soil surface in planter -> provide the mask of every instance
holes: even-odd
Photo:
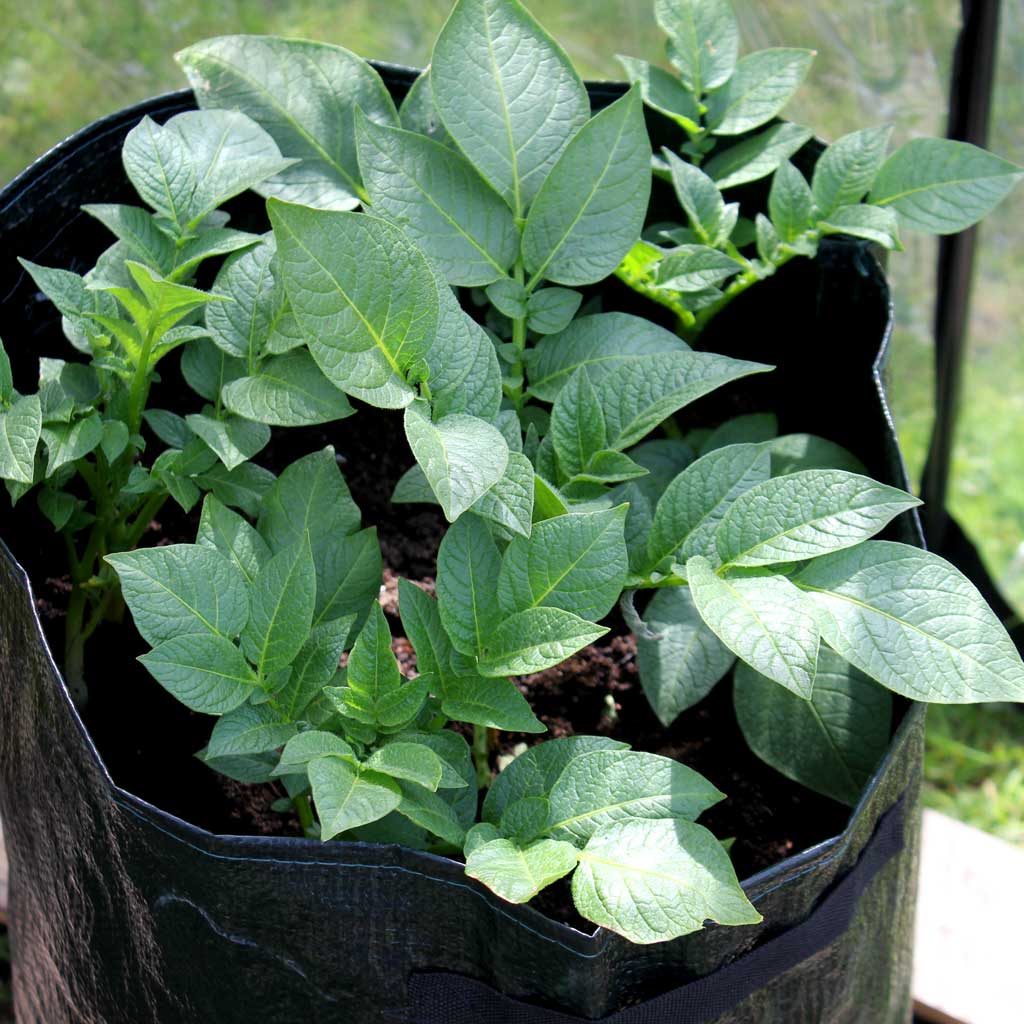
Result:
[[[741,879],[840,832],[848,819],[848,808],[798,786],[763,764],[748,750],[734,718],[729,679],[667,729],[660,724],[648,706],[637,676],[635,641],[620,618],[611,617],[609,634],[556,668],[516,681],[553,737],[599,733],[625,741],[634,748],[676,758],[704,775],[728,797],[700,818],[720,838],[736,837],[731,856]],[[192,755],[207,742],[213,719],[187,710],[154,681],[135,659],[147,649],[126,615],[124,625],[104,624],[86,646],[86,671],[89,699],[81,714],[115,782],[138,796],[198,826],[222,834],[300,835],[297,817],[272,811],[271,804],[285,793],[279,784],[244,785],[215,774]],[[398,414],[362,406],[355,417],[322,427],[276,432],[269,446],[254,460],[277,472],[301,456],[331,443],[365,523],[378,526],[385,567],[381,598],[395,637],[394,647],[405,670],[415,669],[414,655],[397,616],[397,578],[403,575],[432,589],[437,550],[446,524],[435,506],[390,504],[394,483],[412,462]],[[69,585],[63,562],[63,549],[41,519],[32,496],[18,504],[2,532],[33,579],[39,611],[56,656],[63,650],[63,620]],[[186,515],[170,501],[150,527],[144,544],[193,542],[200,507]],[[567,885],[559,883],[542,894],[535,904],[550,916],[593,930],[574,915]],[[201,401],[185,389],[164,385],[165,393],[150,404],[188,412]],[[495,757],[543,737],[501,733]]]

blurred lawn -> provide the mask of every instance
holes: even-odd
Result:
[[[450,5],[450,0],[222,0],[214,4],[183,4],[176,0],[43,0],[33,5],[0,0],[0,185],[65,135],[104,114],[185,83],[172,59],[175,50],[207,36],[236,31],[303,36],[338,43],[367,56],[421,66],[428,58],[428,48]],[[799,44],[820,50],[810,81],[787,113],[828,139],[870,123],[893,121],[898,137],[943,131],[949,64],[959,18],[958,0],[734,0],[748,48]],[[1020,288],[1024,263],[1024,188],[984,228],[976,285],[967,377],[955,459],[951,508],[980,545],[991,570],[1020,610],[1024,605],[1024,308]],[[1024,844],[1024,716],[1012,709],[939,708],[930,712],[927,802]],[[931,320],[935,243],[910,236],[905,254],[893,258],[891,271],[898,322],[891,369],[890,396],[913,478],[920,473],[931,423]],[[532,5],[587,77],[619,77],[614,52],[660,60],[661,42],[647,0],[540,0]],[[991,148],[1020,164],[1024,161],[1024,4],[1005,0]]]

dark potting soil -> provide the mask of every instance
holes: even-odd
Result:
[[[842,831],[849,809],[794,784],[756,759],[743,740],[732,709],[730,681],[724,680],[707,698],[665,729],[651,712],[638,681],[634,641],[622,621],[612,617],[610,634],[556,668],[516,681],[553,737],[596,733],[623,740],[635,748],[676,758],[704,775],[728,797],[700,819],[720,838],[736,837],[731,854],[740,879]],[[285,794],[280,784],[244,785],[215,774],[192,755],[207,742],[212,719],[189,711],[158,685],[134,659],[147,648],[126,617],[124,624],[102,625],[86,647],[86,671],[89,699],[81,714],[115,782],[150,802],[198,826],[220,834],[301,835],[296,816],[272,811],[271,804]],[[394,483],[412,463],[398,414],[362,406],[355,417],[322,427],[275,432],[272,442],[255,460],[277,472],[301,456],[331,443],[365,523],[377,525],[385,566],[381,599],[395,635],[395,649],[405,672],[413,671],[416,660],[397,615],[397,580],[400,575],[432,588],[437,550],[446,524],[435,506],[390,504]],[[40,525],[32,498],[21,502],[2,531],[36,583],[38,606],[51,646],[58,656],[63,644],[63,611],[70,588],[62,566],[63,550]],[[193,542],[199,507],[187,515],[169,501],[146,535],[147,544]],[[535,903],[549,915],[592,930],[575,916],[566,885],[552,886]],[[537,736],[500,734],[494,760],[523,743],[538,742]]]

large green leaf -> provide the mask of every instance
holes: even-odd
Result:
[[[608,632],[607,628],[594,624],[560,608],[552,607],[533,607],[512,615],[490,631],[483,640],[479,671],[488,676],[523,675],[542,671],[559,663]]]
[[[457,849],[462,847],[465,837],[465,830],[453,805],[441,795],[428,791],[424,787],[408,781],[399,781],[402,799],[397,809],[398,814],[431,833]]]
[[[324,209],[352,209],[362,198],[354,133],[355,110],[380,123],[397,124],[397,111],[380,77],[366,61],[341,47],[309,41],[237,34],[206,40],[191,46],[177,55],[203,108],[240,109],[270,132],[284,155],[302,161],[259,187],[261,194]]]
[[[40,435],[48,450],[47,476],[95,450],[103,439],[103,425],[99,413],[94,411],[82,418],[68,423],[51,423],[41,428]],[[35,428],[35,410],[31,400],[33,396],[26,396],[7,415],[18,409],[18,414],[11,423],[4,419],[3,429],[6,444],[15,457],[17,465],[24,469]]]
[[[734,698],[736,716],[747,743],[756,755],[781,773],[812,790],[852,806],[856,804],[889,743],[893,699],[888,692],[828,648],[821,648],[810,700],[796,696],[741,662],[736,668]]]
[[[286,721],[269,705],[265,703],[260,705],[244,704],[220,718],[214,726],[206,752],[209,757],[239,756],[273,751],[287,743],[297,733],[297,726],[292,722]]]
[[[491,639],[498,615],[497,600],[497,584],[501,563],[497,547],[486,524],[472,513],[461,517],[450,527],[442,540],[438,556],[437,593],[440,616],[445,629],[456,649],[467,655],[477,655]]]
[[[454,412],[432,423],[427,403],[415,402],[405,409],[405,432],[410,446],[448,520],[452,522],[470,508],[504,475],[508,460],[508,447],[503,437],[495,427],[480,418]]]
[[[257,691],[257,679],[239,649],[225,636],[210,632],[198,633],[179,633],[159,643],[138,659],[156,679],[178,700],[192,710],[206,714],[221,715],[238,707]]]
[[[444,680],[453,674],[453,662],[456,652],[442,625],[437,600],[406,579],[399,579],[399,608],[405,633],[415,649],[419,673],[436,676],[441,682],[443,688]]]
[[[738,497],[724,516],[715,536],[718,557],[725,563],[747,566],[799,561],[858,544],[877,533],[898,515],[921,504],[915,496],[860,475],[838,470],[821,469],[792,473],[759,483]]]
[[[237,110],[191,111],[176,115],[163,125],[158,125],[147,116],[125,137],[122,156],[126,172],[139,194],[156,212],[169,220],[178,234],[184,234],[223,202],[290,166],[294,161],[283,158],[273,138],[256,123]]]
[[[792,579],[816,608],[823,637],[841,656],[890,689],[916,700],[940,703],[965,703],[1024,699],[1024,666],[1005,629],[969,580],[939,556],[904,544],[871,540],[855,548],[819,557]]]
[[[571,286],[590,284],[610,276],[639,238],[646,214],[651,184],[649,170],[651,153],[643,116],[643,106],[638,87],[634,88],[598,114],[576,134],[546,178],[531,207],[523,232],[522,250],[525,267],[533,282],[548,280]]]
[[[842,234],[866,239],[891,250],[902,250],[899,233],[899,218],[892,208],[871,206],[862,204],[855,204],[838,208],[825,220],[819,222],[818,227],[822,234]]]
[[[334,449],[329,447],[304,457],[291,464],[273,484],[263,497],[259,507],[258,529],[273,551],[277,552],[300,540],[308,533],[315,560],[321,560],[326,550],[340,537],[358,531],[361,517],[338,466]]]
[[[501,771],[488,790],[482,813],[483,821],[497,824],[501,820],[507,807],[514,803],[534,797],[546,797],[570,762],[575,758],[594,750],[626,750],[626,745],[606,737],[596,736],[573,736],[546,741],[523,752]]]
[[[190,429],[214,451],[228,470],[232,470],[262,450],[270,440],[270,430],[267,425],[231,415],[219,417],[205,413],[187,415],[185,419]]]
[[[314,626],[291,666],[291,670],[284,686],[276,690],[273,696],[274,705],[292,720],[299,720],[312,702],[326,685],[331,682],[338,670],[340,658],[354,623],[354,616],[349,616]]]
[[[517,218],[523,216],[564,148],[589,117],[589,96],[566,54],[517,0],[459,0],[444,26],[433,51],[430,75],[436,107],[449,133],[474,164],[508,202]]]
[[[597,832],[614,822],[629,819],[683,818],[692,820],[725,797],[697,772],[670,758],[639,751],[606,751],[598,750],[580,755],[569,762],[550,791],[549,798],[550,809],[546,832],[581,847]]]
[[[870,189],[884,160],[892,130],[892,125],[884,125],[854,132],[843,136],[830,145],[816,162],[812,180],[812,190],[818,215],[825,219],[838,208],[860,202]]]
[[[533,733],[544,733],[548,729],[535,716],[526,699],[511,681],[502,679],[473,676],[460,676],[447,679],[443,687],[442,710],[450,719],[507,731]]]
[[[461,154],[422,135],[377,124],[362,116],[356,125],[362,175],[375,212],[394,221],[415,241],[449,283],[461,286],[486,285],[504,276],[518,254],[519,235],[509,207]]]
[[[519,536],[529,537],[531,532],[534,503],[535,476],[533,466],[524,454],[510,451],[504,475],[473,505],[473,511],[480,516]]]
[[[742,265],[727,254],[709,246],[688,244],[676,247],[658,266],[657,283],[659,288],[686,293],[697,293],[713,287],[742,270]]]
[[[251,589],[251,610],[248,622],[242,634],[243,647],[264,678],[289,665],[299,652],[310,632],[316,595],[316,573],[308,538],[299,541],[279,551],[258,572]]]
[[[327,378],[343,391],[379,406],[390,408],[407,406],[415,394],[404,378],[405,372],[428,351],[438,327],[439,303],[437,283],[426,258],[398,227],[366,214],[312,210],[271,199],[268,209],[276,237],[281,270],[291,307],[308,340],[309,349]]]
[[[249,603],[245,581],[240,571],[222,554],[205,546],[178,544],[107,555],[106,559],[118,573],[122,594],[133,616],[136,627],[145,640],[153,645],[187,634],[209,633],[228,638],[238,637],[249,617]]]
[[[715,153],[702,168],[715,182],[720,189],[729,188],[759,180],[774,172],[781,164],[795,154],[813,135],[812,130],[787,122],[772,125],[756,135],[747,137],[720,153]]]
[[[736,66],[739,46],[739,28],[728,0],[655,0],[655,12],[658,23],[669,38],[669,56],[680,72],[684,83],[696,97],[721,86],[731,77]]]
[[[509,544],[503,556],[497,585],[498,599],[502,612],[507,615],[538,607],[559,608],[594,622],[608,613],[621,593],[628,566],[623,530],[627,511],[626,504],[614,508],[590,512],[573,512],[536,523],[529,538],[517,537]]]
[[[295,351],[266,360],[255,375],[239,378],[226,385],[222,392],[223,401],[229,410],[251,421],[274,426],[304,426],[336,421],[353,414],[354,410],[343,393],[326,378],[307,351]]]
[[[628,81],[639,86],[644,104],[674,120],[684,128],[693,131],[698,131],[701,114],[699,105],[690,90],[674,75],[662,68],[642,60],[616,54],[616,58],[623,67]]]
[[[905,143],[888,158],[877,174],[869,198],[871,204],[894,207],[908,227],[934,234],[950,234],[958,232],[978,222],[996,207],[1024,176],[1024,169],[982,149],[967,143],[943,139],[913,139]]]
[[[314,800],[321,827],[321,838],[326,841],[343,832],[377,820],[396,809],[401,801],[401,791],[397,783],[387,775],[369,770],[360,770],[339,756],[325,756],[312,759],[307,766]]]
[[[771,367],[708,353],[680,352],[654,354],[644,359],[619,365],[597,385],[598,399],[604,411],[609,449],[622,450],[639,441],[665,419],[684,406],[725,384],[751,374],[769,371]]]
[[[39,395],[29,395],[19,399],[5,411],[0,411],[0,478],[30,485],[33,481],[35,456],[42,429],[42,416]]]
[[[392,649],[392,638],[388,624],[378,602],[374,602],[366,623],[360,632],[350,654],[348,664],[348,686],[363,697],[371,709],[375,709],[380,702],[401,687],[402,677]]]
[[[605,448],[606,436],[604,416],[586,368],[580,367],[558,394],[553,407],[550,426],[550,435],[559,466],[568,479],[581,474],[591,461],[592,457]]]
[[[645,362],[649,355],[688,351],[688,346],[672,333],[642,318],[623,313],[614,312],[584,316],[571,323],[563,333],[543,338],[535,347],[527,351],[530,392],[542,401],[553,402],[566,383],[578,369],[585,366],[591,382],[595,385],[621,365],[632,362]]]
[[[734,655],[705,624],[696,610],[688,587],[672,587],[658,590],[644,613],[644,621],[650,633],[639,633],[636,639],[638,672],[646,696],[659,720],[667,727],[683,712],[701,701],[725,675],[734,662]]]
[[[116,204],[85,204],[81,209],[98,220],[127,245],[134,259],[138,259],[164,274],[168,273],[173,269],[175,257],[175,246],[169,237],[159,229],[156,219],[150,212],[139,207]]]
[[[725,204],[718,185],[702,170],[690,163],[683,160],[670,150],[664,149],[664,153],[668,163],[673,186],[680,203],[687,215],[691,227],[703,244],[717,245],[725,214]]]
[[[443,773],[441,759],[434,751],[427,747],[415,742],[396,741],[377,750],[366,760],[366,767],[381,772],[397,779],[413,782],[434,792],[438,789]]]
[[[257,531],[239,514],[229,509],[212,494],[208,494],[204,501],[196,537],[196,544],[215,549],[230,560],[242,574],[248,584],[253,582],[261,566],[272,557],[269,548]]]
[[[578,851],[569,843],[548,839],[541,839],[523,846],[504,838],[497,838],[477,846],[466,858],[466,875],[477,879],[503,899],[511,903],[526,903],[547,886],[572,871],[578,862]]]
[[[579,856],[581,862],[573,877],[572,890],[575,906],[584,917],[639,944],[659,942],[700,930],[708,919],[727,925],[757,924],[762,918],[745,897],[726,851],[712,833],[690,821],[664,820],[629,820],[617,822],[596,833]]]
[[[724,578],[716,574],[707,560],[699,555],[687,560],[686,572],[694,603],[705,623],[732,652],[765,675],[803,697],[809,697],[812,688],[819,644],[819,631],[811,602],[784,576],[749,574]]]
[[[810,49],[775,48],[754,52],[740,59],[730,80],[708,98],[706,124],[715,135],[738,135],[764,124],[776,115],[788,102],[806,76],[815,55]]]
[[[371,527],[347,536],[334,536],[316,559],[316,601],[313,626],[352,615],[360,627],[372,602],[379,592],[382,574],[382,558],[376,527]]]

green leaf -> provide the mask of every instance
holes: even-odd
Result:
[[[199,235],[188,240],[177,253],[174,267],[170,274],[170,280],[180,280],[194,272],[202,261],[213,256],[232,254],[256,245],[262,240],[259,235],[227,228],[215,228],[202,231]]]
[[[766,763],[798,783],[848,805],[855,806],[889,744],[892,709],[892,695],[826,647],[821,648],[810,700],[794,695],[741,662],[736,671],[734,697],[737,720],[751,750]]]
[[[811,130],[788,122],[772,125],[756,135],[745,138],[721,153],[715,153],[703,166],[704,171],[712,178],[720,189],[730,188],[762,179],[772,173],[799,150],[814,136]]]
[[[448,287],[440,287],[440,318],[437,334],[425,358],[428,367],[433,411],[439,417],[459,412],[477,416],[490,422],[496,417],[502,398],[501,372],[494,346],[484,329],[463,311],[456,297]]]
[[[291,664],[309,635],[316,594],[316,574],[308,537],[279,551],[258,572],[251,589],[251,614],[242,635],[243,648],[257,666],[261,676],[265,677]]]
[[[664,420],[682,407],[725,384],[749,375],[768,371],[771,367],[762,364],[737,360],[709,353],[681,351],[651,355],[643,360],[622,364],[597,385],[598,399],[604,411],[609,449],[623,450],[638,442]]]
[[[338,756],[324,756],[309,761],[308,770],[314,801],[321,826],[321,839],[326,841],[343,832],[380,819],[398,807],[402,799],[398,784],[387,775],[358,769]]]
[[[460,148],[510,205],[516,217],[522,217],[568,143],[588,118],[590,106],[586,90],[566,54],[517,0],[459,0],[438,37],[430,63],[434,102],[448,132]]]
[[[76,349],[88,354],[92,351],[88,339],[98,333],[97,324],[90,318],[94,314],[116,317],[119,308],[113,297],[105,292],[90,289],[80,275],[68,271],[40,266],[19,257],[19,263],[29,274],[37,286],[54,304],[65,320],[64,332]]]
[[[15,391],[13,385],[13,379],[10,361],[1,339],[0,342],[0,408],[6,407],[15,397]]]
[[[32,484],[34,480],[35,455],[42,431],[42,413],[38,394],[19,398],[6,412],[0,412],[0,477],[12,481],[28,484]],[[54,452],[51,448],[48,474],[54,471]]]
[[[384,695],[375,705],[375,716],[378,724],[383,728],[389,730],[404,729],[410,726],[419,715],[428,696],[430,680],[425,675],[415,679],[403,682],[398,688]]]
[[[771,455],[772,477],[808,469],[839,469],[854,473],[866,474],[866,469],[862,462],[845,449],[829,441],[811,434],[790,434],[775,439],[768,445]]]
[[[226,638],[238,637],[249,618],[249,603],[244,577],[230,561],[217,551],[199,545],[177,544],[106,555],[105,560],[112,565],[119,576],[122,594],[132,614],[138,631],[147,642],[154,645],[188,634],[192,635],[206,632]]]
[[[686,213],[692,228],[704,244],[713,246],[724,240],[719,237],[725,215],[725,204],[718,186],[708,175],[693,165],[684,161],[666,148],[664,154],[669,166],[673,186],[679,201]]]
[[[547,731],[547,727],[535,716],[526,699],[512,682],[504,679],[486,678],[478,676],[460,676],[444,680],[442,711],[451,719],[510,732],[541,733]]]
[[[328,447],[304,457],[291,464],[264,495],[259,507],[258,530],[275,553],[299,541],[308,534],[311,547],[318,563],[336,540],[359,529],[361,517],[338,466],[333,448]]]
[[[236,110],[190,111],[174,116],[165,125],[158,125],[147,116],[126,137],[122,151],[122,157],[127,175],[143,200],[175,226],[176,233],[183,234],[223,202],[290,166],[292,161],[283,158],[273,138],[246,115]]]
[[[314,730],[299,733],[288,740],[281,754],[279,763],[272,773],[276,776],[282,776],[304,772],[309,762],[317,758],[332,755],[346,759],[355,759],[354,752],[347,742],[332,733]]]
[[[808,470],[779,477],[759,483],[738,497],[726,514],[716,534],[717,553],[723,562],[735,565],[754,566],[799,561],[858,544],[877,533],[899,514],[921,504],[920,500],[901,490],[880,484],[867,477],[838,470]]]
[[[374,602],[367,620],[359,634],[350,654],[348,664],[348,679],[349,687],[367,700],[371,708],[387,695],[399,689],[402,679],[392,648],[392,639],[389,627],[379,604]]]
[[[81,207],[82,211],[97,219],[125,244],[132,257],[138,259],[164,274],[173,270],[175,254],[174,243],[158,226],[155,218],[150,212],[139,207],[115,204],[86,204]]]
[[[199,751],[195,756],[213,770],[233,780],[247,784],[257,784],[271,781],[275,756],[269,753],[218,758],[210,757],[203,751]]]
[[[648,470],[634,462],[633,459],[623,453],[607,450],[600,450],[591,456],[584,469],[572,479],[576,482],[615,483],[648,476]]]
[[[304,426],[332,422],[352,415],[354,411],[344,394],[327,379],[307,352],[299,351],[267,359],[256,375],[240,378],[226,385],[221,395],[228,409],[247,420],[274,426]]]
[[[762,918],[748,901],[740,887],[728,855],[714,835],[702,827],[682,820],[619,821],[596,833],[579,854],[580,864],[573,878],[572,891],[577,910],[587,919],[640,944],[659,942],[700,930],[708,919],[727,925],[757,924]]]
[[[399,225],[432,261],[450,285],[484,286],[504,276],[518,254],[519,236],[509,207],[461,154],[436,141],[408,131],[376,124],[362,116],[357,118],[357,138],[363,178],[375,212]]]
[[[864,129],[842,136],[826,149],[816,162],[812,180],[812,192],[819,216],[825,219],[841,207],[859,203],[869,191],[883,163],[892,131],[891,125]]]
[[[687,293],[699,292],[716,285],[739,272],[743,268],[740,263],[724,253],[708,246],[698,245],[683,245],[677,247],[660,262],[657,273],[658,288]]]
[[[441,542],[437,565],[437,593],[440,616],[445,629],[456,649],[467,655],[478,655],[492,637],[497,618],[497,582],[501,564],[497,548],[486,525],[475,514],[461,516],[449,529]]]
[[[221,717],[214,726],[207,749],[208,757],[235,756],[273,751],[287,743],[296,733],[297,727],[294,723],[281,720],[278,714],[267,704],[255,705],[245,704]]]
[[[546,741],[523,752],[501,771],[488,790],[482,813],[484,822],[499,823],[507,807],[516,802],[533,797],[546,797],[570,762],[574,759],[595,750],[626,751],[626,745],[606,737],[596,736],[573,736]]]
[[[316,563],[317,585],[313,626],[352,615],[360,626],[372,602],[379,592],[382,573],[382,558],[376,528],[371,527],[351,535],[336,537],[320,551]]]
[[[612,274],[640,236],[650,195],[650,146],[643,117],[643,105],[638,87],[634,88],[596,115],[574,137],[544,181],[530,209],[523,232],[522,253],[526,271],[532,275],[531,285],[545,279],[569,286],[592,284]]]
[[[439,116],[434,100],[428,67],[418,75],[402,101],[399,111],[401,127],[408,131],[418,133],[436,141],[451,146],[453,143]]]
[[[409,444],[449,521],[454,522],[503,476],[508,462],[508,446],[498,430],[481,419],[456,412],[432,423],[426,403],[417,402],[407,407],[405,414],[405,431]]]
[[[84,500],[75,498],[66,492],[53,490],[47,487],[40,489],[37,493],[37,503],[40,510],[58,531],[64,530],[72,516],[85,508]]]
[[[88,416],[70,423],[53,423],[41,429],[41,437],[48,449],[47,476],[93,451],[101,442],[103,435],[103,424],[98,412],[92,412]],[[34,428],[34,410],[31,403],[32,396],[27,396],[14,406],[3,418],[3,444],[15,458],[27,456]],[[8,454],[4,464],[11,465]]]
[[[495,523],[514,534],[529,538],[532,529],[535,477],[532,465],[526,456],[517,452],[510,452],[504,475],[472,505],[472,510],[481,517]]]
[[[760,672],[800,696],[809,697],[812,688],[819,644],[819,629],[812,604],[790,580],[780,575],[751,575],[719,577],[705,558],[696,555],[686,562],[686,573],[695,606],[706,624],[730,650]]]
[[[699,131],[701,111],[691,92],[676,78],[668,72],[645,61],[621,55],[615,56],[624,69],[628,82],[639,86],[644,104],[672,119],[686,130]]]
[[[899,236],[899,219],[893,210],[885,207],[874,207],[860,204],[838,208],[826,220],[819,222],[818,228],[824,234],[843,234],[866,239],[891,250],[899,250],[903,249]]]
[[[143,419],[157,437],[170,447],[183,449],[194,436],[183,417],[167,410],[159,409],[147,409],[143,414]]]
[[[527,304],[528,315],[527,327],[539,334],[547,335],[560,333],[567,328],[578,310],[582,301],[582,295],[574,290],[555,287],[551,287],[536,291],[530,295]]]
[[[875,178],[869,198],[871,204],[895,209],[909,228],[935,234],[952,234],[972,226],[994,209],[1024,176],[1024,169],[995,155],[967,143],[944,139],[919,139],[910,140],[895,151],[885,162]]]
[[[532,797],[516,801],[507,808],[501,818],[501,834],[521,843],[525,843],[535,838],[545,830],[550,816],[550,801],[545,797]]]
[[[243,361],[229,356],[206,338],[200,338],[186,345],[181,358],[181,371],[190,387],[208,401],[216,401],[224,385],[246,373]]]
[[[433,792],[437,790],[442,778],[442,762],[436,753],[429,748],[414,742],[395,741],[374,752],[365,763],[366,767],[381,772],[394,778],[409,781],[426,788]]]
[[[196,544],[219,551],[241,572],[247,583],[251,584],[261,568],[271,557],[270,549],[256,530],[239,515],[226,507],[213,494],[208,494],[204,501],[196,538]]]
[[[510,616],[487,634],[483,642],[479,671],[486,676],[523,675],[542,671],[557,664],[607,633],[608,629],[585,620],[558,607],[532,607]]]
[[[565,331],[555,336],[542,338],[535,348],[527,350],[527,360],[531,394],[543,401],[553,402],[564,385],[579,368],[585,367],[592,383],[596,386],[610,373],[630,362],[645,362],[650,355],[688,351],[688,347],[677,336],[661,327],[642,318],[623,313],[605,313],[585,316],[571,323]]]
[[[673,759],[639,751],[615,751],[599,750],[580,755],[569,762],[549,793],[550,815],[546,830],[548,834],[581,847],[596,833],[614,822],[629,819],[683,818],[692,821],[710,807],[724,799],[724,795],[698,773]]]
[[[575,869],[578,859],[577,850],[569,843],[548,839],[541,839],[522,847],[510,839],[497,838],[476,847],[466,858],[466,875],[480,881],[500,897],[510,903],[526,903],[544,888]]]
[[[310,351],[327,378],[344,392],[384,408],[402,408],[415,396],[403,375],[428,350],[438,327],[439,303],[437,283],[425,257],[398,227],[366,214],[312,210],[272,200],[267,204],[277,243],[281,271],[291,307],[307,339]]]
[[[755,231],[756,247],[759,258],[770,265],[776,262],[779,256],[779,251],[781,240],[778,233],[770,220],[763,214],[759,212],[755,219]]]
[[[245,463],[230,471],[219,462],[195,478],[205,488],[210,489],[217,498],[226,505],[239,508],[248,515],[254,517],[258,514],[262,499],[274,482],[274,475],[269,471],[252,463]]]
[[[202,438],[217,455],[228,470],[232,470],[262,450],[270,440],[270,428],[263,423],[257,423],[234,416],[219,418],[205,414],[191,414],[185,417],[187,424],[196,435]]]
[[[736,444],[756,444],[773,441],[778,435],[778,419],[773,413],[752,413],[734,417],[726,421],[709,434],[701,446],[699,454],[703,455],[720,448]]]
[[[285,157],[299,158],[301,163],[259,186],[260,194],[324,209],[349,210],[360,203],[361,193],[354,130],[354,117],[356,108],[375,121],[388,124],[398,123],[393,101],[376,71],[363,59],[341,47],[301,40],[249,35],[234,35],[205,40],[177,54],[202,108],[242,109],[272,135]]]
[[[793,241],[811,226],[813,218],[813,201],[810,188],[801,172],[791,162],[787,161],[780,165],[773,178],[769,196],[769,211],[772,223],[783,241]]]
[[[739,44],[739,28],[728,0],[655,0],[655,13],[659,25],[669,37],[669,57],[680,72],[684,84],[697,97],[726,83],[732,75],[736,66]]]
[[[312,701],[334,677],[338,670],[340,658],[354,624],[354,615],[315,625],[294,660],[286,684],[274,693],[273,698],[276,706],[291,719],[297,720],[304,714]]]
[[[398,783],[403,797],[396,812],[457,848],[461,848],[465,838],[465,830],[451,804],[440,795],[431,792],[418,785],[403,781]]]
[[[710,96],[707,102],[706,124],[714,135],[738,135],[764,124],[780,112],[802,83],[808,72],[815,55],[814,51],[803,49],[775,48],[755,52],[740,59],[732,76],[724,85]]]
[[[529,538],[517,537],[510,543],[503,556],[497,584],[499,605],[505,615],[541,607],[559,608],[585,619],[596,621],[608,613],[615,604],[622,590],[628,566],[623,530],[627,511],[626,504],[608,510],[569,513],[535,524]]]
[[[665,561],[674,555],[683,560],[693,555],[701,555],[717,561],[715,534],[729,509],[738,497],[755,485],[769,479],[771,457],[762,445],[742,444],[717,449],[695,461],[672,480],[658,502],[648,538],[646,567],[650,570],[667,568]]]
[[[529,294],[523,283],[509,278],[503,278],[488,286],[486,293],[488,299],[500,313],[512,319],[518,319],[525,318],[528,314],[528,302]]]
[[[225,636],[211,632],[198,633],[178,633],[164,640],[138,659],[147,669],[174,697],[193,711],[214,715],[224,714],[242,705],[257,690],[257,679],[239,649]],[[139,614],[132,609],[136,624],[144,635]],[[168,551],[169,547],[151,550]]]
[[[964,703],[1024,699],[1024,666],[1007,632],[976,589],[957,569],[936,555],[903,544],[871,540],[855,548],[817,558],[792,579],[814,605],[824,639],[842,657],[890,689],[913,699],[939,703]]]
[[[421,674],[436,676],[443,683],[452,673],[456,653],[442,625],[437,601],[419,587],[404,578],[399,580],[399,608],[405,633],[415,649],[418,669]]]
[[[100,446],[108,463],[114,463],[127,447],[130,439],[128,425],[119,420],[105,420],[102,426],[103,431]]]
[[[637,664],[641,683],[650,705],[663,725],[667,727],[684,711],[699,703],[725,675],[734,662],[734,655],[705,624],[696,610],[688,587],[672,587],[658,590],[644,613],[644,620],[651,634],[637,634]]]
[[[552,412],[550,434],[559,465],[567,477],[575,477],[587,466],[592,456],[606,448],[606,433],[604,416],[586,368],[581,366],[560,391],[555,401]]]

